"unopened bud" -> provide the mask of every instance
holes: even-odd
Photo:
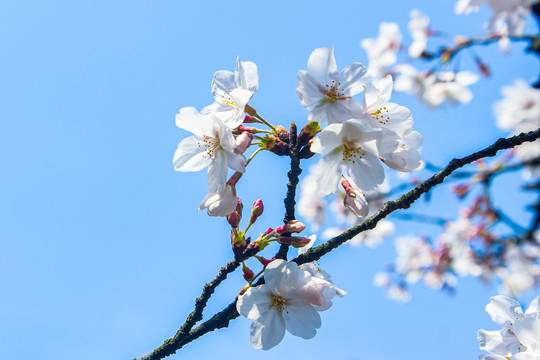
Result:
[[[480,71],[485,77],[489,77],[491,74],[490,70],[489,69],[486,64],[479,59],[477,57],[476,62],[476,64]]]
[[[350,210],[359,217],[365,217],[368,215],[369,211],[368,203],[364,194],[360,190],[356,189],[351,189],[346,195],[344,199],[344,206]]]
[[[242,274],[245,280],[249,282],[250,281],[254,278],[254,274],[252,270],[243,263],[242,266]]]
[[[291,245],[296,248],[300,248],[305,246],[309,244],[310,242],[312,240],[306,237],[280,237],[276,240],[281,244]]]
[[[233,228],[231,232],[231,238],[232,248],[235,255],[236,256],[237,256],[243,253],[246,247],[245,242],[245,234],[241,231],[239,231],[235,228]]]
[[[290,220],[286,225],[287,231],[293,233],[299,233],[303,231],[306,227],[302,222],[295,220]]]
[[[301,146],[308,144],[309,140],[310,140],[321,131],[320,125],[319,123],[314,121],[310,121],[309,123],[302,128],[300,133],[298,137],[297,143]]]
[[[257,112],[254,108],[247,104],[245,106],[245,112],[252,116],[254,116],[258,113]]]
[[[264,267],[265,267],[273,261],[275,260],[275,256],[270,259],[267,259],[261,256],[255,256],[263,266]]]
[[[244,256],[250,257],[256,254],[260,251],[261,251],[269,244],[268,240],[262,239],[260,238],[248,244],[243,253]]]
[[[263,199],[257,199],[253,204],[252,211],[252,215],[256,217],[257,217],[261,216],[264,210],[264,206],[262,200]]]
[[[299,153],[299,157],[302,159],[308,159],[314,156],[316,154],[310,150],[310,145],[306,145],[301,149]]]
[[[227,215],[227,221],[231,226],[233,228],[237,228],[239,225],[241,218],[240,214],[236,211],[233,211],[233,212]]]
[[[280,226],[275,229],[275,231],[279,234],[283,234],[288,232],[291,233],[298,233],[304,230],[306,226],[301,222],[296,220],[292,220],[285,224]]]
[[[235,210],[240,216],[241,218],[243,209],[243,204],[240,198],[238,196],[237,201],[237,205]]]
[[[245,151],[250,145],[253,138],[254,137],[252,133],[245,131],[236,137],[236,139],[235,144],[233,149],[234,153],[239,154],[243,154]]]
[[[284,142],[288,142],[289,140],[289,134],[285,128],[283,126],[279,125],[277,126],[275,126],[273,130],[276,134],[279,139]]]
[[[233,134],[238,135],[242,133],[243,132],[248,132],[252,133],[255,129],[254,127],[247,127],[243,125],[239,125],[236,129],[233,130]]]
[[[341,177],[341,184],[346,193],[350,193],[349,192],[354,190],[353,186],[350,183],[345,177]]]

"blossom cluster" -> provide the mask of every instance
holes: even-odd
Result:
[[[368,72],[376,78],[382,78],[389,74],[396,75],[394,90],[414,95],[430,108],[436,108],[445,103],[455,104],[471,102],[474,93],[468,87],[479,80],[479,75],[471,71],[450,70],[449,65],[458,52],[472,45],[477,41],[482,44],[493,39],[498,40],[502,50],[508,53],[510,39],[522,36],[531,7],[538,0],[458,0],[455,7],[456,14],[465,15],[477,10],[480,5],[489,5],[492,10],[492,16],[486,27],[488,37],[484,39],[467,39],[461,36],[454,37],[453,41],[447,41],[430,51],[428,45],[429,40],[440,43],[446,36],[446,32],[434,29],[430,24],[430,18],[417,9],[411,10],[407,29],[412,41],[409,45],[403,44],[403,36],[397,23],[382,22],[379,27],[378,37],[365,39],[360,42],[366,52],[369,60]],[[486,76],[491,75],[487,65],[476,52],[472,52],[472,59],[480,73]],[[412,65],[412,60],[422,60],[427,63],[437,60],[438,64],[422,70]],[[405,55],[403,59],[399,59],[400,54]]]
[[[530,304],[524,313],[520,303],[513,299],[500,295],[491,298],[491,302],[486,306],[486,310],[494,322],[501,327],[501,330],[493,331],[479,330],[478,335],[478,340],[480,344],[480,349],[490,353],[489,355],[480,355],[479,360],[536,360],[540,359],[540,296],[536,297]]]

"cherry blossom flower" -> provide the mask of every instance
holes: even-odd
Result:
[[[361,45],[367,53],[369,60],[369,73],[378,78],[386,76],[389,72],[389,67],[397,61],[397,54],[401,46],[402,35],[400,31],[397,23],[382,22],[379,26],[379,34],[377,39],[370,38],[362,40]]]
[[[255,287],[251,287],[237,300],[237,310],[240,314],[253,321],[251,325],[251,343],[255,348],[267,350],[279,344],[283,338],[286,330],[293,335],[307,339],[311,339],[316,335],[316,331],[321,325],[321,319],[315,307],[324,307],[327,301],[325,297],[325,288],[334,288],[331,283],[320,278],[314,277],[307,271],[300,269],[296,263],[277,259],[272,262],[267,266],[264,274],[265,284]]]
[[[384,181],[384,170],[380,162],[378,150],[374,140],[380,139],[380,130],[372,128],[364,122],[350,120],[340,124],[332,124],[326,127],[312,142],[311,151],[325,155],[317,165],[315,171],[320,192],[325,195],[336,191],[342,175],[345,170],[350,178],[363,190],[371,190]]]
[[[502,329],[498,331],[493,331],[479,330],[478,335],[478,340],[480,344],[480,349],[489,352],[493,359],[497,359],[497,356],[512,360],[536,360],[540,358],[540,296],[536,297],[530,304],[528,308],[524,313],[519,302],[511,298],[501,295],[499,295],[491,298],[491,302],[486,306],[486,310],[494,322],[498,324]],[[484,356],[485,359],[489,359],[489,356]]]
[[[330,287],[325,287],[323,294],[325,297],[325,306],[320,306],[314,305],[314,308],[318,311],[323,311],[331,307],[332,303],[332,299],[336,296],[343,298],[347,293],[344,291],[334,286]],[[302,269],[309,272],[313,277],[318,278],[333,283],[331,279],[331,275],[320,267],[317,262],[313,262],[309,263],[306,263],[299,266]],[[309,237],[310,241],[307,245],[298,249],[298,255],[305,254],[308,250],[312,248],[317,238],[317,235],[312,235]]]
[[[195,108],[185,107],[180,110],[176,117],[176,125],[195,134],[183,140],[178,146],[173,159],[174,166],[176,171],[199,171],[208,166],[208,176],[207,185],[208,189],[212,194],[224,190],[227,179],[228,167],[241,173],[245,172],[246,159],[244,155],[234,153],[235,140],[230,128],[225,125],[220,119],[212,115],[202,115]]]
[[[334,56],[334,47],[330,48],[319,48],[313,51],[309,58],[307,66],[307,70],[300,70],[298,73],[299,84],[297,91],[303,106],[311,112],[308,117],[309,121],[336,123],[343,122],[351,118],[355,110],[359,108],[359,104],[351,97],[363,91],[363,85],[371,79],[366,75],[367,69],[361,63],[354,63],[348,66],[339,73]]]
[[[455,10],[456,14],[468,14],[473,11],[477,11],[479,6],[485,4],[489,5],[492,10],[492,15],[487,27],[487,31],[491,33],[506,33],[509,35],[521,35],[525,26],[526,16],[529,14],[531,5],[538,0],[459,0],[455,5]]]
[[[209,193],[201,202],[198,208],[200,210],[207,209],[207,214],[210,216],[226,216],[234,211],[237,205],[237,199],[235,187],[232,185],[228,185],[222,190],[217,192]]]
[[[429,107],[434,108],[440,106],[443,102],[447,101],[452,104],[463,103],[467,103],[471,101],[473,97],[473,93],[466,86],[476,83],[479,79],[479,75],[466,71],[461,72],[441,72],[437,73],[436,81],[432,83],[424,93],[424,99]]]
[[[212,114],[218,117],[225,124],[232,129],[237,127],[244,121],[245,115],[245,106],[258,88],[258,73],[256,64],[248,61],[242,62],[237,57],[237,65],[235,73],[224,70],[217,71],[214,75],[212,82],[212,91],[215,101],[214,103],[202,109],[201,114]]]
[[[497,125],[503,129],[514,129],[513,133],[518,133],[524,131],[536,130],[540,125],[540,89],[533,88],[528,83],[521,79],[516,79],[513,85],[502,87],[502,93],[505,97],[494,105],[494,112],[497,119]]]
[[[417,9],[410,10],[410,17],[411,19],[408,24],[408,29],[413,39],[413,43],[409,47],[408,51],[410,56],[414,58],[420,57],[425,50],[427,45],[428,38],[430,34],[430,31],[428,27],[430,21],[429,17],[425,15]]]
[[[431,249],[428,243],[423,239],[413,236],[401,236],[396,239],[395,244],[397,254],[397,258],[395,263],[396,271],[405,275],[405,280],[410,283],[414,283],[422,277],[424,271],[423,270],[433,264],[431,253]]]
[[[397,149],[385,154],[381,154],[381,160],[388,166],[393,169],[404,172],[409,172],[418,168],[422,165],[420,157],[420,150],[423,143],[423,137],[417,131],[411,131],[400,139],[398,145]]]
[[[431,75],[426,72],[421,72],[411,65],[407,64],[399,64],[393,69],[396,74],[396,77],[394,81],[394,91],[405,92],[409,94],[416,95],[419,101],[423,100],[425,92],[435,80],[435,76]]]

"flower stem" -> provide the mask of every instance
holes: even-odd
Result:
[[[248,165],[255,156],[255,155],[259,153],[262,149],[260,146],[249,158],[246,163],[246,167]]]

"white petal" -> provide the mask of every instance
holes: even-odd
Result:
[[[321,320],[320,316],[316,310],[314,310],[312,306],[306,303],[299,303],[292,305],[288,305],[286,309],[283,313],[283,317],[286,325],[286,329],[293,335],[306,339],[312,339],[316,334],[316,329],[320,328],[321,324]]]
[[[234,154],[236,153],[227,152],[226,154],[227,158],[228,166],[232,169],[239,172],[244,173],[245,171],[245,166],[247,161],[245,156],[242,154]]]
[[[222,101],[222,97],[223,93],[228,93],[237,87],[235,79],[235,76],[231,71],[221,70],[214,73],[214,76],[212,82],[212,93],[216,101],[218,102]]]
[[[251,320],[259,320],[260,316],[271,308],[271,298],[272,294],[269,289],[265,284],[261,285],[256,287],[252,287],[247,290],[242,296],[238,297],[237,304],[236,303],[237,310],[241,315]]]
[[[367,151],[360,160],[357,158],[355,164],[349,163],[347,165],[347,172],[348,174],[358,186],[361,190],[372,190],[383,182],[385,177],[384,170],[378,157]]]
[[[345,165],[342,159],[342,154],[340,149],[336,149],[323,157],[318,163],[315,168],[314,174],[321,194],[326,195],[335,192],[339,184]]]
[[[224,189],[227,181],[228,167],[226,156],[223,151],[217,151],[215,154],[215,158],[209,166],[208,170],[207,187],[210,192],[218,192]]]
[[[330,48],[319,48],[313,51],[309,58],[307,66],[307,71],[312,74],[315,79],[322,85],[328,84],[330,77],[334,78],[337,74],[337,66],[335,60],[334,53],[334,48],[332,47]]]
[[[211,118],[209,116],[200,114],[195,108],[191,107],[183,107],[180,111],[176,116],[176,125],[180,128],[184,129],[193,133],[199,136],[213,136],[213,130]]]
[[[204,146],[202,145],[203,141],[195,136],[191,136],[180,142],[173,158],[174,167],[176,171],[198,171],[208,166],[212,163],[212,159],[208,156]]]
[[[320,133],[314,138],[310,148],[312,152],[323,154],[327,154],[333,151],[337,148],[342,146],[342,136],[341,132],[343,125],[341,124],[332,124],[328,126]]]
[[[540,295],[539,295],[531,302],[528,308],[525,313],[527,316],[535,318],[540,318]]]
[[[493,321],[502,327],[505,327],[509,323],[513,323],[517,319],[523,317],[523,312],[520,303],[513,299],[502,295],[498,295],[491,298],[491,302],[487,305],[485,309],[491,317]]]
[[[317,81],[311,74],[303,70],[299,70],[298,75],[299,85],[297,89],[297,93],[301,100],[301,104],[308,110],[312,110],[318,106],[321,102],[325,98],[323,85],[317,82]]]
[[[303,272],[296,263],[288,263],[284,260],[276,259],[267,266],[264,274],[264,278],[267,285],[272,293],[283,297],[287,296],[287,294],[296,290],[300,286],[304,276]]]
[[[279,344],[283,338],[285,333],[285,323],[281,314],[274,310],[270,310],[261,315],[258,321],[252,321],[250,332],[251,338],[251,342],[254,347],[258,349],[268,350]]]
[[[235,77],[236,85],[240,88],[248,90],[254,92],[258,90],[258,72],[256,64],[250,61],[241,62],[237,58],[237,65],[235,73]]]
[[[499,355],[505,356],[510,355],[517,351],[519,347],[519,341],[512,335],[507,331],[503,330],[497,331],[491,331],[479,330],[477,337],[479,344],[479,349],[487,351]]]
[[[370,80],[370,76],[367,75],[367,68],[363,64],[359,63],[353,63],[342,70],[339,76],[339,81],[341,82],[341,86],[344,90],[344,96],[353,96],[363,91],[363,86]]]
[[[525,319],[516,321],[513,327],[513,330],[519,342],[540,356],[540,319],[528,318],[523,318]]]

